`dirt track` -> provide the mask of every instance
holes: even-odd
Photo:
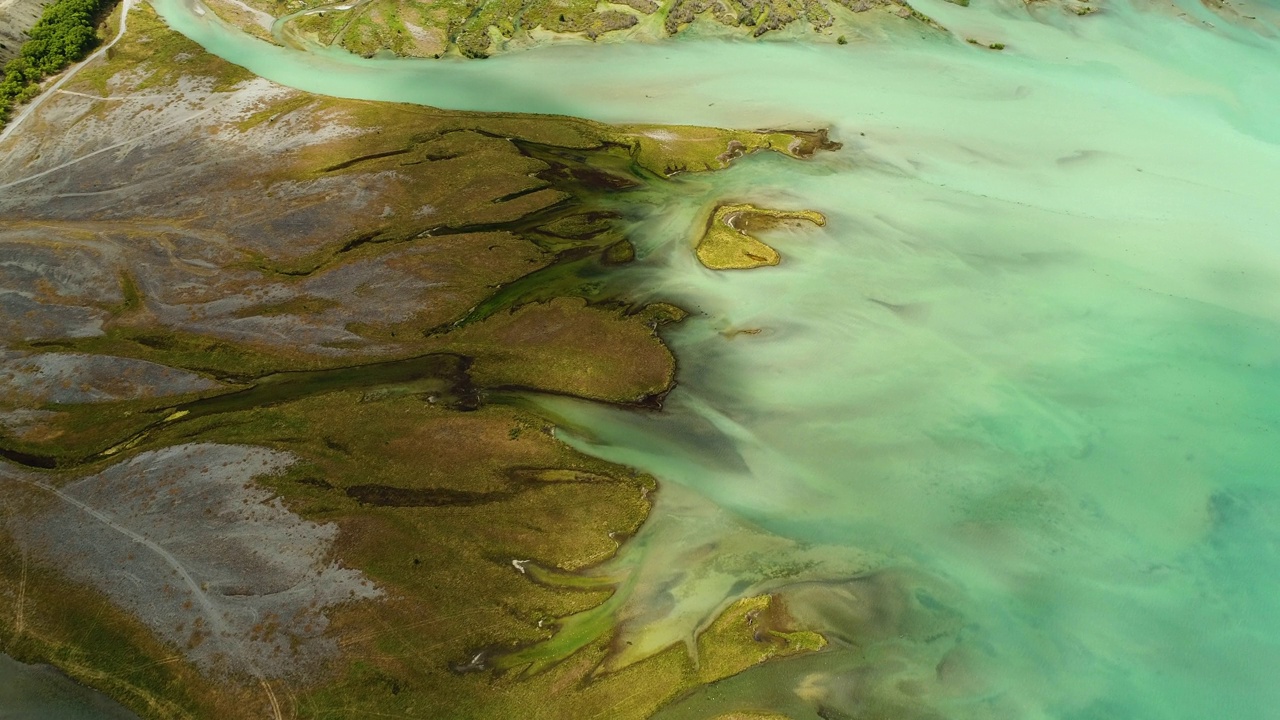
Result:
[[[266,680],[299,675],[320,665],[337,650],[336,640],[325,636],[325,609],[339,603],[376,597],[381,593],[360,572],[334,565],[329,557],[338,528],[303,520],[286,509],[271,493],[255,484],[252,478],[280,471],[294,462],[291,455],[267,449],[204,443],[180,445],[146,453],[60,488],[37,475],[0,465],[0,495],[19,491],[58,498],[41,513],[10,516],[9,529],[35,557],[106,594],[207,670]]]

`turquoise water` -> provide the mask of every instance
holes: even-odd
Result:
[[[636,414],[559,399],[544,403],[581,430],[566,437],[590,452],[651,471],[665,483],[653,519],[616,563],[633,574],[618,615],[635,656],[684,639],[733,598],[768,590],[785,593],[796,616],[831,637],[831,652],[764,666],[669,709],[670,717],[701,717],[731,709],[777,708],[799,717],[890,717],[1127,719],[1274,718],[1280,703],[1280,279],[1280,48],[1272,5],[1241,9],[1259,20],[1228,21],[1201,6],[1110,3],[1090,18],[1014,3],[918,4],[959,36],[1007,44],[1002,53],[912,32],[849,46],[715,41],[555,46],[472,63],[362,59],[273,48],[189,12],[178,0],[155,0],[170,24],[215,52],[273,80],[316,92],[468,109],[562,113],[606,120],[713,124],[738,127],[829,126],[846,147],[808,163],[757,156],[724,173],[685,177],[647,195],[634,234],[643,261],[630,276],[638,295],[678,302],[698,313],[670,336],[681,362],[680,385],[662,414]],[[828,226],[769,235],[786,259],[777,269],[715,274],[696,264],[690,245],[704,212],[726,199],[823,211]]]

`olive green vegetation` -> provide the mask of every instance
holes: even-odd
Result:
[[[802,222],[822,226],[827,222],[823,214],[810,210],[788,211],[759,208],[749,204],[726,204],[715,207],[710,214],[704,231],[698,240],[695,251],[700,262],[711,270],[749,269],[780,264],[781,257],[777,251],[752,235],[790,222]]]
[[[368,56],[387,51],[403,56],[438,57],[452,53],[475,58],[536,43],[545,36],[575,36],[594,41],[635,32],[649,37],[676,35],[695,25],[759,37],[788,30],[831,41],[837,28],[855,32],[886,14],[893,20],[905,20],[937,29],[937,23],[913,9],[905,0],[726,0],[717,3],[704,0],[627,0],[606,6],[593,0],[444,0],[428,3],[417,0],[370,0],[339,11],[326,2],[314,1],[301,6],[312,10],[299,13],[299,4],[278,0],[249,0],[253,6],[277,17],[292,16],[284,32]],[[213,7],[230,21],[245,24],[243,13],[230,4],[213,1]],[[863,19],[864,12],[880,10]]]
[[[84,57],[99,41],[96,31],[97,21],[113,0],[56,0],[45,8],[41,17],[31,29],[17,56],[5,64],[0,82],[0,127],[6,122],[13,107],[39,95],[41,81]]]
[[[226,62],[201,50],[182,35],[166,31],[166,27],[150,6],[134,6],[129,13],[129,32],[110,49],[110,61],[84,67],[75,75],[74,84],[102,96],[112,94],[108,83],[120,73],[122,67],[130,67],[137,76],[129,78],[128,85],[132,89],[172,88],[179,78],[186,76],[212,80],[212,90],[223,91],[254,77],[246,68]],[[117,4],[103,26],[114,26],[121,9]]]
[[[698,638],[699,673],[702,682],[711,682],[728,677],[774,657],[819,650],[826,646],[826,639],[814,632],[787,630],[791,623],[781,604],[774,596],[763,595],[738,600],[723,612]],[[737,641],[744,636],[751,636],[755,642],[750,644]]]
[[[227,162],[181,170],[192,187],[209,187],[209,202],[233,202],[236,212],[166,218],[163,233],[151,229],[144,195],[127,205],[135,215],[103,221],[99,234],[126,253],[171,236],[176,226],[214,235],[238,251],[219,272],[201,275],[203,296],[262,298],[236,307],[229,318],[306,322],[362,310],[363,297],[278,293],[332,272],[410,267],[428,274],[448,265],[450,294],[399,298],[411,312],[381,322],[340,320],[357,339],[342,348],[224,336],[183,318],[159,321],[153,295],[171,281],[167,262],[117,269],[120,300],[106,307],[102,336],[46,338],[23,347],[32,352],[72,351],[143,359],[216,377],[226,385],[204,393],[113,402],[35,406],[48,413],[0,442],[0,451],[58,485],[144,451],[196,442],[243,443],[290,452],[298,461],[282,474],[260,478],[295,514],[340,528],[333,560],[362,572],[384,592],[380,599],[347,604],[330,613],[329,631],[340,645],[327,674],[272,683],[286,713],[306,718],[405,717],[645,718],[683,693],[775,657],[822,649],[821,637],[793,628],[780,601],[765,597],[734,603],[697,638],[695,654],[681,644],[619,669],[609,661],[619,640],[612,615],[621,581],[596,571],[646,520],[656,486],[652,477],[580,454],[554,437],[552,422],[527,407],[520,394],[533,390],[627,405],[657,405],[674,382],[675,361],[658,332],[687,314],[671,304],[633,305],[610,283],[636,256],[622,229],[629,195],[677,173],[720,169],[744,154],[768,149],[801,158],[832,145],[823,133],[746,132],[684,127],[619,127],[568,118],[458,113],[281,92],[216,131],[251,135],[282,126],[353,129],[264,160],[223,139]],[[253,681],[207,675],[93,590],[69,584],[31,548],[22,548],[0,535],[0,650],[24,660],[50,662],[151,718],[261,718],[264,699]],[[87,69],[75,88],[130,94],[140,84],[161,93],[179,81],[230,92],[249,76],[170,32],[143,6],[108,64]],[[330,178],[371,189],[378,212],[351,220],[308,205],[312,219],[281,239],[265,236],[254,218],[280,211],[288,195],[269,191]],[[54,499],[25,485],[6,487],[2,529],[35,517]],[[14,227],[39,226],[50,242],[87,229],[41,216],[14,219]],[[589,611],[599,617],[570,634],[558,632],[561,619]],[[739,210],[752,223],[804,215]],[[102,119],[128,107],[103,103]],[[418,262],[404,249],[439,253]],[[390,173],[397,182],[379,186],[372,180]]]
[[[666,176],[688,171],[697,172],[724,168],[736,158],[764,150],[775,151],[798,158],[809,158],[817,151],[837,149],[840,145],[829,140],[825,131],[807,132],[771,132],[733,131],[685,126],[632,126],[626,132],[609,134],[606,139],[629,147],[636,163],[649,171]]]
[[[972,45],[983,47],[993,50],[1002,50],[1006,47],[1004,43],[996,42],[985,42],[972,38],[966,38],[966,42]]]

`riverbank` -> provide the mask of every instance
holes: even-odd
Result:
[[[556,632],[561,620],[619,597],[621,580],[595,570],[644,524],[656,495],[652,477],[571,450],[523,396],[550,393],[633,407],[656,406],[674,383],[675,363],[657,330],[682,315],[675,307],[630,303],[611,278],[626,273],[628,197],[641,204],[669,175],[714,171],[756,151],[807,158],[827,144],[824,134],[614,126],[562,117],[476,114],[320,98],[260,80],[170,32],[145,5],[130,12],[129,32],[104,63],[85,68],[10,137],[0,164],[1,208],[11,221],[0,236],[18,270],[6,275],[5,349],[0,357],[5,464],[0,472],[6,515],[0,554],[0,601],[0,649],[54,663],[147,716],[253,717],[345,711],[510,716],[536,696],[556,718],[616,705],[620,717],[645,717],[675,694],[767,659],[811,651],[821,643],[792,624],[781,602],[762,598],[769,622],[730,618],[704,641],[721,656],[715,676],[706,674],[677,646],[619,675],[593,679],[591,669],[614,651],[611,621],[572,637]]]

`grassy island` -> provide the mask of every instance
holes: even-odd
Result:
[[[777,265],[781,262],[781,255],[773,248],[756,238],[753,233],[766,231],[784,224],[799,224],[808,223],[819,226],[826,225],[826,217],[818,212],[810,210],[789,211],[760,208],[750,204],[727,204],[718,206],[711,212],[706,228],[697,243],[695,251],[700,262],[709,269],[718,270],[749,269]]]

